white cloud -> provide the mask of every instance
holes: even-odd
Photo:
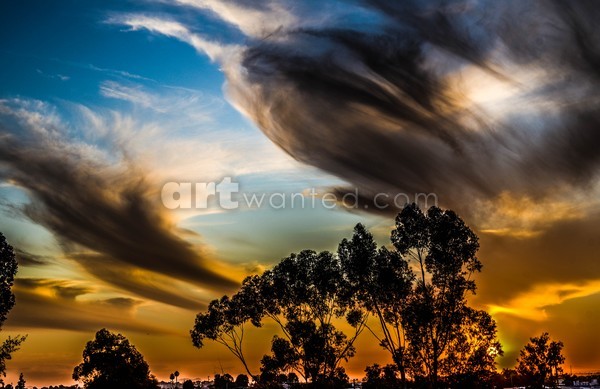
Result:
[[[278,2],[270,1],[265,1],[261,2],[261,9],[254,8],[230,2],[219,0],[176,0],[176,2],[182,5],[189,6],[213,12],[222,20],[234,26],[248,36],[257,37],[261,37],[273,32],[283,26],[289,27],[298,24],[296,16]]]
[[[230,59],[238,54],[240,47],[236,45],[228,45],[219,43],[206,39],[199,35],[191,31],[184,25],[176,21],[162,19],[160,18],[134,14],[132,15],[126,15],[122,17],[110,19],[109,23],[119,24],[128,26],[134,31],[144,29],[149,31],[178,39],[192,46],[199,52],[207,55],[213,61],[221,63],[227,63]]]
[[[113,81],[104,81],[100,86],[100,92],[104,97],[128,101],[138,108],[146,108],[161,114],[170,114],[180,117],[184,116],[187,122],[191,121],[195,124],[212,121],[214,114],[223,107],[224,103],[222,99],[189,89],[168,87],[163,93],[155,93],[148,90],[141,85],[131,83],[125,84]]]
[[[133,158],[142,163],[158,182],[166,180],[197,180],[203,178],[219,179],[226,175],[236,176],[252,174],[263,174],[296,170],[301,166],[263,137],[258,130],[246,128],[227,128],[217,123],[223,115],[224,102],[220,99],[194,91],[166,88],[151,90],[136,84],[122,84],[112,81],[101,83],[100,92],[103,96],[130,102],[134,109],[130,111],[94,111],[88,107],[77,105],[81,120],[80,128],[86,128],[87,136],[97,142],[102,138],[109,143],[115,142]]]

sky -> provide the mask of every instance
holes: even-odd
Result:
[[[139,348],[160,380],[177,370],[186,378],[203,378],[224,371],[239,374],[243,367],[224,349],[212,343],[197,351],[188,336],[195,316],[213,299],[233,292],[246,275],[260,273],[291,252],[303,249],[333,250],[358,222],[365,224],[381,244],[388,244],[395,210],[393,198],[414,200],[419,192],[460,214],[480,237],[483,272],[477,276],[478,291],[470,303],[493,314],[505,352],[498,366],[511,368],[526,339],[545,331],[564,342],[568,371],[600,371],[600,338],[597,333],[600,296],[598,172],[600,138],[598,26],[600,7],[592,2],[458,0],[389,2],[376,0],[320,1],[269,0],[265,1],[218,0],[38,1],[0,2],[0,230],[17,251],[20,267],[14,289],[17,301],[0,335],[28,334],[28,339],[8,364],[7,382],[15,382],[22,371],[30,385],[68,384],[86,342],[102,327],[121,332]],[[345,366],[351,376],[361,378],[365,365],[389,360],[366,333],[358,340],[358,354]],[[227,209],[214,196],[205,206],[199,200],[209,186],[198,188],[194,184],[220,184],[227,178],[239,187],[239,208]],[[268,351],[273,325],[250,331],[248,360],[258,361]],[[308,200],[312,189],[324,200],[324,193],[360,193],[356,210]],[[166,183],[191,183],[196,191],[181,193],[177,200],[193,207],[172,209],[163,202]],[[262,205],[244,204],[244,194],[268,195]],[[290,200],[295,193],[305,201],[304,208]]]

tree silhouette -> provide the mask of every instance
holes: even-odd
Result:
[[[421,381],[428,387],[488,384],[494,374],[496,356],[502,354],[495,323],[487,313],[469,308],[465,299],[477,289],[471,275],[483,268],[476,255],[479,246],[477,237],[454,212],[433,207],[424,213],[414,204],[409,204],[399,213],[391,238],[394,249],[378,248],[372,236],[362,225],[358,224],[351,239],[343,239],[336,254],[306,250],[292,254],[263,274],[246,277],[238,293],[211,302],[206,312],[198,314],[191,334],[194,345],[201,348],[206,338],[224,344],[242,363],[252,376],[243,353],[244,326],[249,322],[259,328],[266,319],[279,325],[282,335],[273,337],[270,354],[261,359],[261,382],[276,382],[280,374],[295,371],[307,381],[319,384],[342,382],[347,378],[341,364],[355,354],[354,342],[366,328],[390,354],[399,374],[401,385],[406,387],[408,377]],[[343,316],[353,329],[345,332],[335,326]]]
[[[328,381],[335,382],[346,379],[346,375],[340,363],[347,360],[355,354],[354,342],[363,330],[365,323],[365,318],[353,311],[352,332],[350,336],[336,328],[333,321],[350,312],[346,304],[342,271],[338,258],[329,252],[316,252],[309,249],[285,258],[271,270],[263,273],[262,295],[272,302],[264,305],[265,314],[280,325],[285,338],[274,338],[272,345],[272,355],[263,358],[263,362],[268,362],[268,368],[276,367],[280,372],[290,369],[296,370],[305,380],[323,383]]]
[[[85,388],[92,389],[154,389],[158,387],[155,377],[150,374],[149,367],[137,349],[121,334],[114,334],[105,329],[101,329],[96,334],[94,340],[88,342],[83,352],[83,362],[74,368],[73,379],[77,381],[83,381]]]
[[[18,382],[15,388],[16,389],[26,389],[26,381],[25,381],[23,373],[20,373]]]
[[[210,302],[206,313],[199,313],[196,317],[194,327],[190,332],[193,344],[196,348],[202,348],[204,345],[204,340],[208,339],[224,345],[230,352],[240,360],[249,375],[254,376],[250,370],[243,352],[244,327],[247,321],[251,319],[246,312],[249,306],[240,302],[236,295],[232,300],[227,295],[221,298]],[[262,298],[258,293],[255,298]],[[244,292],[244,285],[241,291],[237,294]]]
[[[298,383],[299,381],[297,374],[293,372],[289,372],[287,376],[287,382],[292,383]]]
[[[177,389],[178,385],[178,378],[180,374],[178,371],[175,371],[173,374],[175,378],[175,388]]]
[[[502,346],[497,339],[497,330],[495,322],[487,312],[466,308],[466,314],[461,328],[448,345],[446,356],[441,363],[441,371],[450,387],[457,388],[476,388],[491,387],[496,369],[495,357],[503,354]]]
[[[317,253],[309,249],[285,258],[272,269],[259,276],[247,277],[238,292],[230,298],[225,296],[210,303],[207,311],[197,315],[191,334],[193,344],[197,347],[202,347],[205,339],[213,340],[227,347],[242,363],[250,375],[255,377],[250,370],[243,353],[244,326],[248,322],[261,327],[263,318],[269,318],[276,322],[282,330],[284,338],[274,339],[273,355],[262,359],[268,364],[262,368],[263,373],[276,374],[288,368],[296,370],[303,378],[315,381],[339,377],[343,372],[338,364],[354,355],[353,343],[364,327],[364,320],[356,317],[353,334],[349,337],[334,327],[332,320],[345,314],[346,307],[341,290],[343,286],[339,263],[336,257],[328,252]],[[281,351],[289,348],[289,353],[283,359]]]
[[[212,340],[225,346],[234,356],[240,360],[246,371],[252,377],[256,377],[250,370],[243,351],[243,343],[246,323],[250,322],[256,327],[261,327],[261,320],[265,313],[271,311],[264,306],[273,304],[272,300],[267,297],[268,293],[263,288],[263,276],[248,276],[243,282],[240,290],[231,297],[225,296],[210,302],[207,311],[196,316],[194,326],[190,332],[193,345],[198,348],[203,348],[205,339]]]
[[[410,295],[403,308],[402,319],[407,346],[407,353],[411,358],[410,367],[415,377],[423,377],[430,387],[437,387],[444,358],[448,357],[449,347],[458,341],[465,322],[472,311],[467,307],[466,294],[475,292],[476,286],[474,281],[470,279],[472,273],[480,271],[483,266],[476,256],[479,246],[477,237],[453,211],[431,207],[425,214],[414,204],[408,204],[399,214],[396,219],[396,226],[391,235],[391,240],[398,253],[416,268],[417,276]]]
[[[191,380],[187,380],[183,382],[182,389],[194,389],[194,385],[192,381]]]
[[[370,366],[365,369],[366,376],[362,387],[366,389],[392,388],[396,388],[399,386],[400,382],[397,376],[398,370],[397,366],[394,364],[390,364],[383,367],[377,364]]]
[[[230,374],[226,373],[224,374],[216,374],[214,380],[214,388],[217,389],[229,389],[233,387],[234,382],[233,378]]]
[[[236,377],[235,382],[235,386],[241,388],[248,387],[249,383],[249,378],[247,375],[243,374],[240,374]]]
[[[13,247],[7,242],[3,234],[0,232],[0,329],[6,320],[8,314],[15,304],[15,297],[12,291],[12,287],[14,283],[14,278],[18,270],[18,265]],[[0,346],[0,374],[6,377],[6,361],[11,359],[11,355],[19,349],[21,344],[25,341],[26,337],[18,335],[15,337],[8,337]]]
[[[345,290],[349,292],[347,297],[351,306],[363,310],[377,319],[381,336],[368,326],[369,331],[376,337],[382,347],[389,352],[400,373],[402,384],[406,385],[405,357],[404,353],[406,348],[402,320],[403,305],[410,294],[414,276],[407,263],[397,252],[392,252],[383,247],[378,250],[372,235],[366,230],[362,224],[358,224],[354,229],[354,234],[350,240],[343,239],[338,248],[338,256],[340,260],[344,277],[347,283]],[[352,320],[352,315],[348,315],[348,319]]]
[[[565,362],[565,358],[562,354],[562,350],[564,346],[561,341],[550,341],[549,333],[545,332],[540,336],[530,338],[530,342],[524,346],[520,353],[516,370],[521,375],[525,377],[530,385],[534,388],[541,388],[547,385],[556,386],[559,374],[563,372],[561,365]]]

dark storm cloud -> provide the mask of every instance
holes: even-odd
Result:
[[[126,161],[126,157],[112,164],[93,146],[73,141],[67,142],[61,137],[65,130],[58,121],[45,118],[46,112],[32,111],[14,104],[4,103],[0,114],[0,177],[26,189],[33,200],[22,209],[25,215],[53,232],[68,253],[74,254],[86,249],[100,254],[92,264],[86,258],[85,267],[101,278],[104,273],[102,268],[113,266],[113,270],[118,269],[120,264],[138,268],[213,289],[226,289],[234,287],[235,283],[210,268],[210,263],[197,248],[180,238],[173,232],[174,228],[161,213],[161,204],[149,200],[149,186],[145,181],[143,172]],[[119,287],[142,294],[146,292],[133,283],[119,282]],[[105,282],[114,283],[112,274]]]
[[[600,140],[600,44],[600,5],[593,1],[400,1],[364,1],[347,2],[364,10],[364,25],[349,22],[343,17],[344,7],[328,7],[330,14],[319,19],[321,8],[314,6],[315,23],[302,7],[307,22],[282,27],[259,40],[252,39],[242,54],[241,67],[227,67],[229,93],[234,103],[249,115],[269,138],[297,159],[336,174],[370,193],[437,193],[443,204],[461,209],[468,199],[493,197],[505,190],[524,195],[541,195],[558,184],[579,187],[597,176]],[[473,83],[474,74],[482,79]]]

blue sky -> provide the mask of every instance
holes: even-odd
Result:
[[[113,21],[123,15],[140,14],[192,22],[195,31],[229,43],[244,41],[243,35],[208,13],[171,6],[165,3],[129,1],[63,2],[59,5],[40,1],[29,3],[27,7],[13,3],[5,3],[1,15],[2,54],[0,58],[2,91],[0,97],[6,99],[39,100],[49,105],[65,122],[74,138],[81,137],[79,125],[84,125],[78,108],[82,106],[107,117],[117,112],[143,122],[166,123],[179,115],[178,109],[196,110],[206,117],[181,125],[170,126],[168,130],[177,139],[194,138],[200,141],[203,135],[209,132],[212,139],[218,138],[221,131],[225,134],[225,144],[240,135],[255,148],[258,144],[294,167],[273,175],[268,167],[258,167],[258,171],[236,176],[243,188],[253,191],[300,191],[313,186],[321,187],[342,182],[315,169],[302,167],[274,148],[254,126],[227,102],[223,92],[224,76],[218,65],[189,45],[178,40],[145,31],[134,31]],[[324,228],[323,223],[348,227],[361,218],[343,213],[337,214],[324,209],[311,212],[311,219]],[[263,218],[267,227],[269,220],[290,225],[290,212],[252,212],[252,219]],[[227,238],[227,232],[216,228],[218,235],[211,229],[205,232],[213,237],[211,244]],[[209,218],[219,224],[220,218],[233,219],[232,215],[213,215]],[[235,223],[240,231],[244,229],[245,216],[237,219]],[[299,233],[297,229],[287,232],[282,242]],[[228,169],[228,161],[219,162],[224,175]],[[105,147],[102,139],[93,139],[94,146]],[[207,175],[198,171],[195,180],[202,181]],[[306,219],[303,213],[291,211],[302,221]],[[212,158],[199,151],[198,160]],[[154,102],[143,101],[149,96],[157,97]],[[269,254],[267,249],[252,260]],[[187,178],[194,178],[194,173],[184,172]],[[248,164],[255,163],[250,152]],[[207,176],[213,179],[219,178],[212,173]],[[243,143],[233,146],[243,148]],[[12,198],[15,194],[5,193]]]

